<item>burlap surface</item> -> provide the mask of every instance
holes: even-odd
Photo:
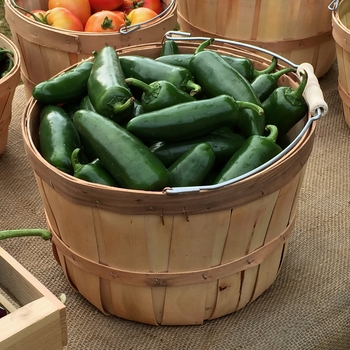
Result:
[[[333,350],[350,349],[350,261],[349,257],[350,207],[349,183],[350,161],[349,153],[350,143],[350,131],[343,118],[341,103],[337,89],[337,68],[336,64],[320,81],[330,112],[318,122],[313,152],[308,162],[308,168],[300,195],[296,226],[292,235],[282,270],[274,284],[252,304],[233,314],[208,322],[201,326],[157,327],[136,323],[102,314],[69,286],[60,268],[53,257],[50,243],[37,238],[15,239],[0,242],[5,249],[56,295],[63,293],[67,295],[68,349],[78,349],[177,350],[274,349]],[[24,92],[20,86],[15,95],[7,152],[0,157],[0,229],[46,227],[42,203],[23,146],[20,125],[20,118],[26,102]]]

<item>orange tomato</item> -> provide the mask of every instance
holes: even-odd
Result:
[[[79,31],[83,31],[84,29],[82,22],[73,14],[68,10],[66,8],[60,7],[56,7],[52,9],[47,11],[45,17],[46,15],[46,20],[47,24],[53,27],[64,29]]]
[[[124,18],[124,14],[119,11],[111,11],[103,10],[105,11],[100,11],[93,14],[90,17],[87,21],[84,29],[86,33],[87,32],[104,32],[119,31],[120,27],[125,24]]]
[[[91,15],[91,9],[89,0],[48,0],[48,9],[50,10],[57,7],[61,7],[65,8],[71,12],[73,14],[82,22],[83,26],[84,26],[87,20]]]
[[[140,7],[132,10],[127,16],[127,24],[130,25],[138,24],[146,21],[150,20],[156,16],[158,16],[156,12],[148,8],[144,7]]]

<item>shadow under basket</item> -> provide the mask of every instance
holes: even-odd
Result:
[[[277,161],[263,170],[240,181],[214,189],[170,194],[165,191],[144,191],[110,187],[90,183],[77,179],[58,170],[43,159],[38,149],[38,129],[41,106],[32,98],[28,101],[22,120],[22,129],[26,151],[34,172],[52,235],[53,252],[71,285],[102,312],[130,320],[155,325],[194,325],[229,314],[244,307],[260,296],[275,280],[281,268],[290,236],[294,226],[299,194],[308,159],[313,147],[315,124],[314,122],[294,148]],[[249,57],[258,68],[267,67],[269,60],[241,49],[213,45],[211,49],[231,55]],[[161,43],[155,43],[116,50],[120,55],[138,54],[153,58],[160,54]],[[180,53],[194,52],[199,43],[179,42]],[[284,76],[280,84],[295,87],[299,81],[295,74]],[[305,116],[303,123],[311,116]]]

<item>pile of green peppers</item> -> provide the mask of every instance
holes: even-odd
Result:
[[[10,72],[14,65],[13,56],[14,58],[14,53],[10,50],[0,47],[0,79],[4,77]]]
[[[214,39],[202,41],[193,54],[182,54],[174,41],[165,40],[159,57],[151,58],[138,55],[118,55],[114,48],[106,46],[93,54],[93,60],[82,61],[72,69],[39,84],[33,89],[33,97],[43,105],[40,115],[39,136],[39,150],[45,160],[60,170],[83,180],[103,185],[139,190],[160,191],[166,187],[183,186],[197,186],[218,184],[242,175],[264,164],[282,151],[282,142],[289,130],[307,114],[308,108],[303,94],[307,81],[307,73],[302,74],[298,87],[294,88],[279,85],[279,78],[283,75],[295,71],[294,67],[277,70],[277,59],[273,57],[269,66],[263,70],[257,70],[249,58],[227,56],[210,49]]]

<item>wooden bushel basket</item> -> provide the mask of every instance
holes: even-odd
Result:
[[[331,14],[327,7],[330,0],[211,0],[177,0],[178,8],[178,22],[182,30],[190,33],[194,36],[218,37],[248,43],[277,53],[297,64],[308,62],[313,65],[317,78],[329,71],[336,57],[335,44],[332,37]]]
[[[0,79],[0,155],[5,151],[7,143],[9,126],[11,121],[12,115],[12,104],[15,90],[18,85],[20,81],[20,54],[14,43],[4,36],[5,35],[0,34],[0,47],[12,51],[14,55],[13,57],[14,65],[10,72]]]
[[[27,17],[26,14],[17,9],[13,6],[13,2],[29,11],[36,9],[48,10],[48,0],[5,0],[5,13],[6,19],[10,27],[14,42],[20,50],[22,58],[21,67],[21,77],[25,87],[27,98],[29,98],[35,85],[50,78],[58,73],[83,59],[90,57],[93,51],[99,51],[103,46],[108,45],[117,48],[145,43],[152,41],[160,41],[163,37],[164,33],[176,27],[176,10],[177,8],[175,0],[162,0],[164,10],[162,15],[154,22],[138,26],[131,27],[122,32],[94,33],[64,30],[41,24]]]
[[[52,232],[53,251],[71,285],[101,311],[126,319],[154,325],[193,325],[231,313],[243,307],[261,295],[275,280],[283,262],[289,237],[294,227],[298,196],[309,156],[313,146],[315,123],[311,124],[304,135],[288,153],[262,171],[232,184],[209,190],[203,189],[172,194],[165,191],[144,191],[110,187],[85,182],[59,171],[44,160],[38,149],[38,125],[41,106],[32,98],[28,101],[22,120],[22,130],[25,146],[44,205],[48,224]],[[270,60],[233,46],[227,47],[214,45],[210,48],[226,54],[251,58],[258,68],[266,67]],[[160,54],[161,42],[116,50],[121,55],[137,54],[149,57],[156,57]],[[199,42],[177,42],[182,53],[193,53]],[[295,87],[299,80],[295,74],[283,76],[281,84]],[[309,114],[301,124],[311,119]]]
[[[342,102],[345,121],[350,127],[350,80],[349,76],[350,72],[350,5],[348,1],[342,1],[332,10],[333,36],[336,43],[336,49],[338,68],[338,89]]]

